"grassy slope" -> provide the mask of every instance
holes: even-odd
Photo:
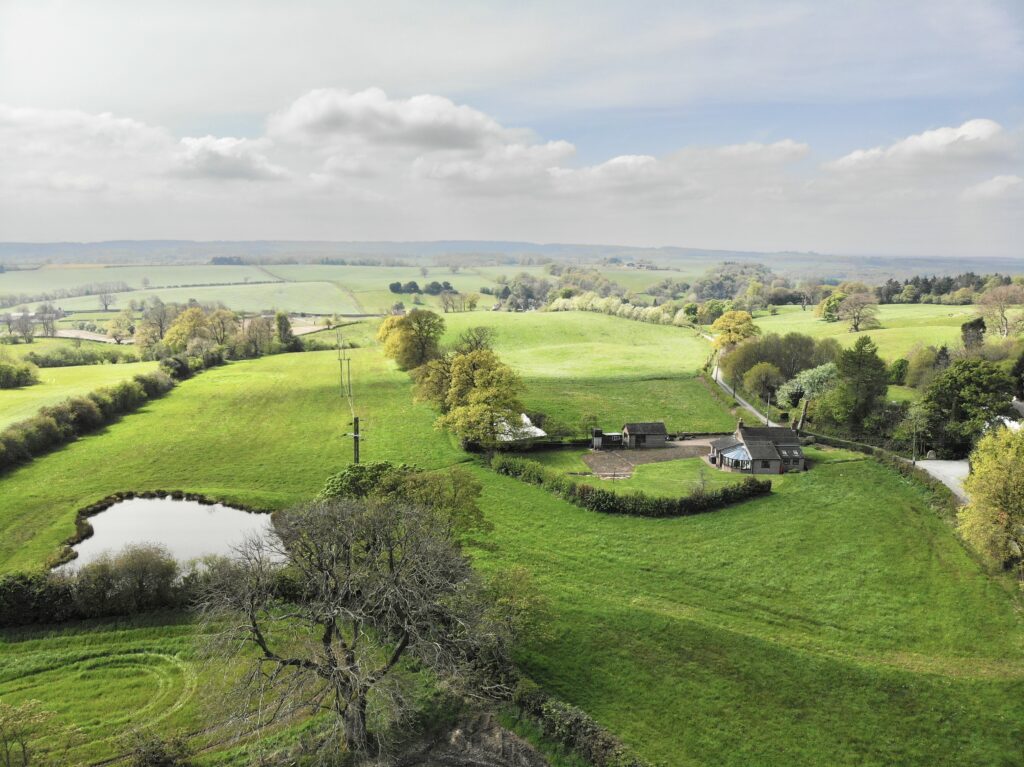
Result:
[[[540,490],[480,469],[486,514],[496,528],[471,549],[479,566],[488,570],[515,564],[528,568],[552,603],[554,619],[546,636],[532,637],[520,659],[536,679],[591,712],[648,756],[672,764],[1013,764],[1019,759],[1023,702],[1021,624],[1012,600],[969,559],[915,486],[870,461],[825,464],[767,498],[692,519],[650,520],[597,515],[575,508]],[[125,487],[178,487],[275,507],[314,494],[326,474],[348,460],[347,417],[336,395],[334,356],[329,353],[278,356],[210,371],[100,433],[0,479],[0,569],[38,564],[71,529],[72,512],[80,504]],[[437,467],[463,459],[446,437],[430,429],[430,410],[410,403],[409,384],[371,349],[356,351],[359,409],[367,428],[365,459],[394,458]],[[65,634],[34,646],[0,645],[0,695],[28,689],[51,707],[65,706],[70,721],[95,716],[98,730],[137,700],[121,688],[142,672],[90,672],[85,678],[92,699],[116,700],[97,710],[77,687],[33,683],[31,669],[75,641]],[[152,636],[123,634],[123,651],[150,652]],[[199,714],[191,701],[166,726],[187,726]],[[190,666],[188,649],[167,647],[163,655]],[[531,320],[502,320],[528,341]],[[108,641],[100,632],[93,643],[101,654]],[[549,336],[561,340],[572,328],[567,324]],[[618,320],[626,328],[662,329]]]
[[[337,391],[337,361],[333,351],[275,356],[264,360],[239,362],[207,372],[181,384],[176,391],[102,431],[3,477],[0,499],[0,572],[41,562],[70,533],[75,510],[112,492],[129,489],[184,489],[275,509],[314,495],[325,477],[351,459],[350,416]],[[429,467],[451,464],[462,456],[443,435],[432,433],[433,414],[425,407],[410,405],[407,379],[371,350],[355,350],[353,366],[358,412],[368,435],[362,449],[364,460],[401,459]]]
[[[346,292],[329,282],[315,282],[293,283],[245,284],[220,286],[140,290],[115,294],[116,307],[125,307],[132,300],[142,302],[152,296],[157,296],[165,302],[187,303],[191,298],[201,302],[220,302],[234,309],[242,311],[258,311],[271,309],[294,310],[300,309],[316,313],[360,313],[360,309]],[[58,301],[59,306],[66,311],[100,309],[97,296],[81,296]],[[271,279],[265,273],[260,279]]]
[[[154,361],[113,365],[95,365],[55,368],[42,368],[38,370],[40,383],[17,389],[0,389],[0,428],[33,415],[43,406],[57,403],[70,396],[84,394],[99,388],[130,378],[139,373],[155,370],[158,365]]]
[[[670,429],[698,431],[729,430],[734,424],[733,417],[714,402],[694,373],[708,355],[707,343],[681,328],[657,326],[583,312],[513,314],[493,312],[446,315],[449,341],[465,328],[476,325],[492,327],[496,333],[496,347],[499,354],[522,375],[527,386],[526,405],[577,428],[583,416],[593,415],[605,430],[618,429],[627,421],[664,420]]]
[[[881,327],[856,334],[849,332],[848,326],[841,322],[828,323],[814,316],[812,307],[803,312],[799,307],[780,307],[778,315],[757,317],[756,323],[765,332],[785,333],[794,331],[817,337],[833,337],[845,346],[851,346],[861,334],[869,335],[878,346],[881,357],[891,360],[907,354],[915,344],[931,345],[954,344],[960,341],[960,325],[977,316],[977,308],[971,306],[915,305],[886,305],[880,307],[878,315]]]
[[[488,515],[497,529],[475,557],[482,567],[521,565],[532,571],[556,613],[548,638],[531,640],[520,658],[532,675],[592,713],[647,756],[671,765],[1009,764],[1019,757],[1022,675],[1021,624],[1009,597],[978,570],[939,520],[926,508],[920,491],[871,461],[824,465],[767,499],[693,518],[656,521],[589,514],[513,480],[486,475]]]

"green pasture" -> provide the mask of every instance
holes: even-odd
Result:
[[[0,429],[12,423],[31,417],[43,406],[55,404],[71,396],[82,395],[104,386],[108,386],[130,378],[137,374],[156,370],[157,362],[140,362],[112,365],[93,365],[38,369],[40,383],[21,388],[0,390]]]
[[[906,355],[916,345],[955,345],[961,342],[960,325],[978,316],[977,307],[918,304],[890,304],[879,307],[878,317],[881,327],[855,334],[849,331],[848,324],[841,322],[827,322],[815,316],[813,307],[803,310],[796,306],[779,307],[777,316],[757,316],[756,323],[764,333],[780,333],[797,332],[817,338],[833,337],[844,346],[851,346],[860,335],[869,335],[879,348],[879,354],[890,361]]]
[[[691,331],[675,327],[651,325],[593,313],[574,312],[544,313],[479,312],[446,315],[447,341],[453,341],[461,331],[473,326],[487,326],[495,331],[495,347],[500,356],[521,374],[526,385],[525,404],[572,428],[575,433],[582,433],[581,422],[592,417],[606,430],[618,429],[628,421],[665,421],[671,431],[728,431],[734,424],[733,416],[712,397],[695,373],[711,352],[707,343]]]
[[[41,294],[63,289],[79,288],[90,284],[123,282],[133,289],[138,290],[148,287],[156,288],[187,285],[240,283],[273,279],[257,266],[208,265],[156,266],[51,265],[29,270],[16,270],[0,273],[0,294]]]
[[[551,604],[553,616],[546,635],[532,638],[520,651],[520,662],[531,676],[598,718],[648,758],[667,765],[921,765],[1014,764],[1019,759],[1024,685],[1021,620],[1013,597],[983,573],[927,505],[923,491],[871,460],[825,463],[779,486],[772,496],[713,513],[680,519],[654,520],[593,514],[557,500],[544,490],[481,471],[488,517],[496,529],[473,554],[481,569],[518,565],[529,569]]]
[[[114,294],[115,301],[114,308],[121,309],[127,307],[131,301],[142,302],[156,296],[166,303],[186,303],[193,299],[201,303],[221,303],[235,310],[251,312],[274,309],[320,313],[360,313],[361,309],[347,292],[328,282],[281,282],[262,284],[240,284],[216,286],[138,290]],[[98,297],[94,295],[63,299],[55,302],[62,310],[70,312],[101,308]],[[265,274],[262,279],[270,279]]]
[[[37,337],[29,344],[24,343],[10,344],[0,344],[0,358],[6,353],[21,359],[31,352],[41,354],[61,348],[108,349],[117,348],[104,342],[58,337]],[[131,351],[133,347],[124,344],[120,349]]]
[[[931,508],[925,490],[873,461],[835,451],[812,451],[816,465],[805,475],[782,478],[771,496],[695,517],[657,520],[590,513],[545,492],[469,463],[485,488],[481,507],[494,528],[468,545],[476,566],[489,573],[512,565],[526,568],[549,603],[550,621],[518,649],[518,662],[539,683],[589,712],[649,759],[668,765],[1007,765],[1020,763],[1024,733],[1024,629],[1015,594],[981,570]],[[205,372],[100,432],[0,477],[0,572],[38,567],[72,531],[75,509],[117,490],[182,489],[273,510],[310,497],[351,457],[350,410],[338,394],[336,354],[322,351],[237,362]],[[0,696],[33,696],[92,735],[74,759],[87,764],[111,753],[111,739],[150,719],[164,732],[208,723],[201,693],[217,685],[192,662],[188,626],[129,623],[71,626],[57,632],[0,632]],[[583,409],[570,388],[575,372],[594,381],[592,392],[614,426],[631,385],[639,418],[648,416],[639,380],[661,380],[660,389],[690,379],[707,350],[703,342],[684,331],[583,313],[504,315],[449,316],[449,334],[482,320],[496,327],[500,354],[524,372],[529,406],[547,396],[557,405],[555,378],[566,379],[561,418]],[[363,460],[391,459],[437,469],[470,459],[448,436],[433,429],[434,412],[412,401],[409,379],[372,347],[354,350],[355,405],[364,429]],[[635,481],[653,492],[663,482],[692,481],[697,462],[640,466]],[[727,420],[696,404],[693,419]],[[552,464],[573,471],[571,451]],[[672,417],[689,426],[682,402]],[[626,360],[609,376],[605,362]]]

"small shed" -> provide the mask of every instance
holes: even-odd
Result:
[[[667,430],[663,422],[640,422],[625,424],[622,429],[622,442],[624,447],[633,449],[657,447],[665,447],[668,437]]]

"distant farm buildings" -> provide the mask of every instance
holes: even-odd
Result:
[[[755,474],[780,474],[792,471],[805,471],[806,463],[798,435],[791,427],[747,427],[740,421],[733,435],[713,440],[708,458],[709,462],[722,470]]]

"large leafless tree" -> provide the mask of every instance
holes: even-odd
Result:
[[[877,318],[878,306],[877,302],[871,294],[866,292],[856,292],[844,298],[837,308],[838,317],[849,324],[851,332],[859,332],[863,330],[880,327],[880,323]]]
[[[214,563],[202,609],[214,637],[214,657],[239,659],[248,670],[241,684],[239,719],[260,730],[283,717],[301,713],[320,714],[319,753],[327,759],[342,750],[364,754],[379,753],[386,726],[400,720],[410,701],[408,663],[427,668],[451,685],[483,692],[483,659],[504,659],[510,628],[488,597],[488,592],[434,512],[401,504],[340,499],[318,503],[283,513],[275,522],[276,533],[247,541],[235,559]]]

